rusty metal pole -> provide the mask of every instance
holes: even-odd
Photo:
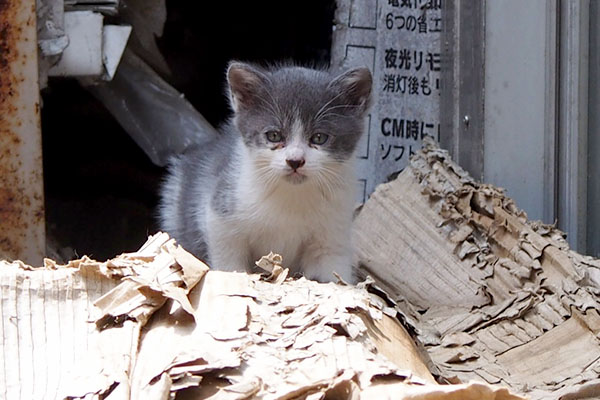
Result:
[[[36,0],[0,0],[0,258],[20,259],[31,265],[40,265],[45,251],[45,229],[41,140],[37,42],[36,23]]]

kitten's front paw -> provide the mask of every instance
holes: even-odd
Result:
[[[304,271],[304,274],[307,279],[315,280],[322,283],[333,282],[337,282],[338,278],[334,275],[334,271],[344,282],[353,285],[357,283],[357,279],[354,273],[351,265],[343,265],[339,264],[333,267],[330,265],[322,265],[319,267],[309,268]]]
[[[250,264],[244,259],[227,259],[219,258],[209,264],[209,267],[214,270],[224,271],[229,272],[250,272]]]

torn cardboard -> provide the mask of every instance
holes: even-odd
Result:
[[[368,399],[402,398],[407,399],[520,399],[504,389],[481,383],[441,386],[435,383],[417,348],[384,299],[366,290],[367,283],[358,287],[286,278],[280,257],[273,255],[264,258],[261,264],[270,271],[269,281],[259,275],[213,271],[179,247],[165,234],[154,235],[138,252],[123,255],[103,263],[84,258],[62,266],[48,260],[44,269],[36,270],[19,262],[11,263],[1,262],[0,277],[3,340],[0,349],[4,362],[0,364],[0,396],[12,399],[160,399],[183,398],[240,399],[252,398],[281,399],[363,398]]]
[[[174,299],[173,304],[184,309],[188,308],[187,295],[209,268],[173,243],[165,233],[153,236],[137,253],[125,254],[102,264],[86,257],[63,266],[46,259],[44,269],[34,269],[19,262],[9,263],[0,261],[0,277],[2,324],[2,337],[0,353],[5,363],[0,363],[0,398],[13,399],[62,399],[70,396],[75,398],[89,395],[96,399],[111,392],[124,394],[120,398],[127,398],[129,377],[139,343],[141,328],[152,313],[169,299]]]
[[[476,380],[505,385],[534,399],[572,398],[600,398],[600,324],[598,296],[600,289],[600,260],[580,255],[570,250],[562,232],[551,226],[529,221],[526,216],[500,188],[476,182],[429,139],[423,151],[413,157],[409,166],[392,182],[379,186],[357,217],[354,229],[362,273],[373,276],[378,285],[390,295],[402,317],[413,329],[417,338],[424,346],[443,378],[450,382]]]

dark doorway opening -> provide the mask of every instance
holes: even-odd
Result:
[[[42,122],[48,256],[64,260],[86,254],[101,261],[123,252],[136,250],[157,228],[155,212],[163,169],[154,165],[101,104],[75,80],[52,80],[43,94]],[[233,59],[263,63],[293,62],[305,65],[328,65],[335,6],[334,0],[310,0],[292,3],[271,0],[259,2],[189,2],[167,1],[167,19],[162,37],[156,40],[172,73],[164,78],[184,95],[215,127],[229,114],[225,91],[224,73],[227,63]]]

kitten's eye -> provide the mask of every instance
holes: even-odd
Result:
[[[280,132],[276,131],[270,131],[266,132],[267,141],[273,142],[275,143],[280,142],[284,139],[283,138]]]
[[[317,133],[313,135],[312,135],[310,139],[310,143],[313,144],[318,145],[322,145],[328,141],[329,135],[328,135],[324,133]]]

